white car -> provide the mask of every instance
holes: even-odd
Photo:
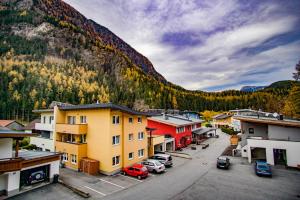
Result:
[[[157,160],[149,159],[145,161],[142,161],[142,164],[147,168],[149,172],[160,173],[164,172],[165,171],[165,167],[164,164],[163,164]]]

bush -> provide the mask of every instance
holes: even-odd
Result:
[[[223,127],[221,128],[222,132],[223,132],[230,135],[235,135],[236,134],[234,130],[230,128]]]
[[[23,146],[22,148],[28,150],[36,150],[37,148],[37,146],[33,144],[28,144],[27,146]]]

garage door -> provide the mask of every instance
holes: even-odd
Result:
[[[251,148],[251,155],[252,161],[257,160],[266,160],[266,149],[264,148]]]
[[[49,173],[50,165],[44,165],[46,166],[42,166],[25,170],[21,171],[20,178],[20,189],[24,188],[23,187],[32,185],[43,182],[48,182],[49,180]]]

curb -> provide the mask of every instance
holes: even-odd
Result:
[[[172,156],[177,157],[188,159],[190,159],[191,161],[192,157],[188,154],[184,153],[170,152],[165,152],[168,154]]]

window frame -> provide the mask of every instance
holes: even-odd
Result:
[[[133,141],[134,139],[134,134],[133,133],[129,133],[128,135],[128,139],[129,141]],[[129,137],[132,136],[132,138]]]
[[[128,119],[128,123],[130,123],[130,124],[134,123],[134,118],[133,117],[129,117]]]
[[[144,133],[143,131],[139,132],[138,133],[138,140],[143,140],[145,138]],[[140,137],[141,136],[143,137]]]
[[[140,149],[138,150],[138,156],[140,158],[144,157],[145,154],[144,152],[145,150],[144,149]],[[141,153],[142,152],[142,153]],[[142,155],[141,155],[142,154]]]
[[[133,160],[134,158],[134,152],[129,152],[128,156],[128,160]],[[129,156],[132,155],[132,157]]]
[[[121,124],[120,123],[120,116],[118,115],[113,115],[112,118],[112,124],[117,125]]]
[[[137,119],[138,124],[139,123],[142,123],[142,117],[140,115]]]
[[[87,117],[83,115],[81,116],[80,117],[80,124],[87,124]]]
[[[120,165],[120,155],[116,155],[118,156],[113,156],[112,159],[112,166],[114,167]],[[116,162],[117,160],[118,162],[119,163]]]
[[[120,139],[121,141],[120,135],[116,135],[112,136],[112,145],[119,145],[120,143]],[[118,137],[118,143],[115,143],[117,140]]]
[[[71,156],[71,163],[73,164],[77,164],[77,155],[75,154],[70,154]]]

